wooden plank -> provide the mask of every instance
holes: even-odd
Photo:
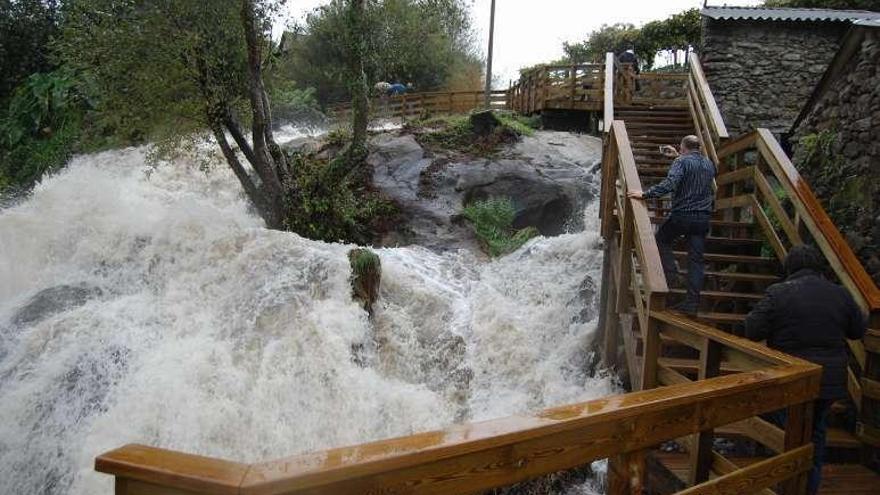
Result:
[[[122,478],[117,478],[115,486],[115,495],[194,495],[200,493],[191,491],[178,489],[140,481]]]
[[[704,430],[694,435],[693,447],[690,451],[690,471],[689,484],[694,485],[708,480],[712,459],[712,442],[714,437],[712,430]],[[698,373],[698,381],[718,376],[720,372],[721,354],[721,345],[707,338],[704,340],[700,354],[700,365]]]
[[[853,371],[850,367],[847,367],[847,386],[848,392],[858,412],[862,412],[862,389],[860,384]]]
[[[726,198],[720,198],[716,200],[716,210],[721,210],[733,208],[741,208],[751,206],[753,202],[751,194],[743,194],[737,196]]]
[[[880,330],[868,329],[865,334],[862,341],[863,346],[865,350],[876,354],[880,354]]]
[[[851,340],[847,339],[847,344],[852,354],[859,366],[861,370],[866,370],[866,359],[867,361],[866,353],[863,342],[860,340]]]
[[[785,432],[777,426],[769,422],[758,417],[752,417],[738,422],[723,426],[717,429],[718,434],[732,434],[743,435],[756,441],[777,453],[782,453],[785,449]]]
[[[812,426],[813,403],[811,401],[800,404],[790,405],[787,409],[787,417],[785,427],[785,448],[786,452],[803,448],[804,446],[812,448],[811,438]],[[782,484],[781,491],[782,495],[800,495],[806,492],[807,479],[806,475],[803,474],[789,479]]]
[[[780,262],[784,260],[787,255],[787,250],[783,244],[769,219],[755,196],[751,195],[753,202],[752,209],[753,215],[761,227],[764,234],[770,245]]]
[[[667,366],[658,363],[657,370],[657,379],[658,383],[665,386],[674,385],[693,382],[689,378]]]
[[[765,200],[770,207],[792,244],[797,245],[803,244],[803,240],[793,222],[789,219],[788,214],[782,206],[769,183],[762,173],[756,168],[754,178],[755,184]]]
[[[754,178],[755,170],[755,166],[748,166],[733,170],[733,171],[722,174],[716,180],[718,186],[721,186],[743,181]]]
[[[712,452],[712,471],[713,471],[720,475],[724,475],[732,473],[740,469],[740,467],[722,455],[716,452]],[[761,495],[776,495],[774,491],[770,490],[769,488],[765,488],[754,493]]]
[[[807,183],[797,171],[769,130],[761,128],[757,130],[757,143],[759,151],[782,184],[820,248],[843,283],[856,298],[865,311],[872,310],[880,310],[880,292],[848,244],[833,223]]]
[[[863,396],[868,397],[874,399],[880,400],[880,382],[866,377],[862,377],[861,382],[861,389]]]
[[[754,464],[690,488],[680,492],[676,495],[741,495],[747,493],[754,493],[801,474],[809,470],[812,464],[812,443]]]
[[[608,484],[607,495],[624,495],[645,493],[646,467],[645,457],[646,455],[645,449],[618,455],[609,458],[608,471]]]
[[[614,77],[614,65],[615,61],[613,53],[609,52],[605,56],[604,95],[603,129],[606,134],[611,130],[614,119],[614,87],[613,83]]]
[[[587,462],[600,456],[605,457],[638,450],[659,443],[661,437],[672,438],[746,417],[779,407],[780,402],[818,394],[818,384],[805,388],[802,380],[783,379],[787,372],[774,367],[758,373],[764,383],[750,394],[738,393],[731,399],[716,389],[722,383],[749,383],[755,372],[712,379],[705,382],[672,386],[628,395],[625,403],[605,398],[585,404],[561,407],[538,415],[532,419],[518,418],[506,428],[500,420],[458,427],[443,435],[420,434],[407,439],[421,439],[417,452],[408,454],[405,444],[392,446],[388,441],[375,445],[370,444],[297,457],[265,465],[253,465],[242,491],[261,488],[263,493],[334,493],[341,494],[373,492],[397,493],[406,487],[419,486],[419,492],[433,494],[471,492],[510,483]],[[616,411],[605,421],[597,418],[610,408]],[[429,466],[420,461],[421,455],[434,460]],[[365,462],[375,454],[377,448],[381,452],[375,462]],[[681,395],[681,389],[689,389],[686,400]],[[704,389],[702,393],[694,393],[693,387]]]
[[[207,494],[233,495],[239,493],[239,487],[243,481],[249,466],[245,464],[161,449],[135,444],[130,444],[97,456],[94,470],[128,479],[194,493]]]
[[[711,129],[707,123],[707,117],[704,115],[702,105],[698,104],[693,106],[697,119],[700,125],[696,128],[698,132],[703,138],[701,139],[705,145],[704,150],[713,163],[717,165],[719,161],[717,154]],[[694,99],[698,98],[692,86],[688,84],[688,90],[690,98]]]
[[[694,81],[697,85],[697,90],[705,105],[708,113],[708,119],[715,132],[715,135],[721,140],[729,138],[727,129],[718,107],[696,54],[694,52],[689,56],[690,60],[690,71]]]

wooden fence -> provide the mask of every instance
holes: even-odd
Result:
[[[536,68],[522,74],[520,79],[508,89],[510,109],[523,114],[530,114],[547,109],[592,110],[598,111],[603,109],[603,86],[605,78],[605,64],[575,64],[573,65],[547,65]]]
[[[880,292],[843,236],[834,224],[806,182],[800,175],[770,131],[766,129],[759,129],[726,144],[718,151],[720,176],[717,181],[719,187],[717,209],[725,211],[725,218],[736,221],[746,216],[756,219],[776,256],[781,261],[791,247],[807,242],[818,247],[838,279],[867,314],[871,315],[870,326],[864,342],[847,340],[853,358],[848,368],[848,389],[861,417],[858,434],[862,442],[880,448]]]
[[[443,114],[466,113],[476,109],[485,108],[486,93],[482,91],[455,91],[451,92],[430,92],[406,94],[394,96],[372,98],[370,104],[371,118],[400,118],[404,119]],[[492,90],[490,94],[490,109],[509,109],[508,90]],[[349,118],[351,110],[350,102],[328,106],[327,114],[338,120]]]

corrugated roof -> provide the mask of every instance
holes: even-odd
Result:
[[[712,19],[721,20],[742,20],[799,21],[826,21],[849,22],[860,20],[880,20],[880,12],[876,12],[857,10],[842,10],[799,8],[732,7],[706,7],[702,9],[701,14]]]

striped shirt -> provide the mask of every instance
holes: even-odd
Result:
[[[644,194],[644,198],[659,198],[672,192],[672,213],[712,213],[714,209],[714,196],[713,183],[716,173],[715,165],[707,158],[698,152],[690,152],[675,159],[670,168],[667,177],[661,182],[648,189]]]

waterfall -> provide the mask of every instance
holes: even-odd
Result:
[[[150,165],[143,147],[76,157],[63,171],[42,181],[30,196],[0,212],[0,419],[0,494],[112,494],[112,478],[92,471],[95,455],[131,442],[248,462],[441,428],[457,421],[483,420],[606,395],[616,390],[612,376],[591,376],[588,345],[594,331],[601,256],[595,203],[585,209],[586,230],[551,238],[536,238],[506,257],[488,263],[465,251],[438,253],[419,247],[377,249],[384,273],[373,320],[350,298],[348,246],[308,240],[291,233],[267,230],[245,203],[235,178],[212,152],[209,167],[192,157]]]

